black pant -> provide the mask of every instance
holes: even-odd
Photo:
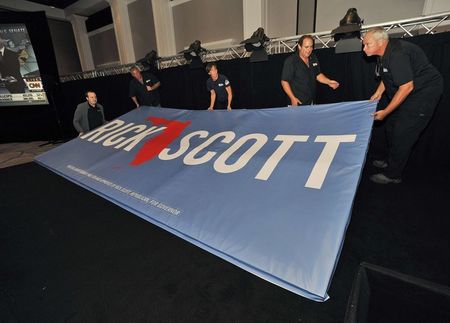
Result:
[[[432,113],[429,112],[431,107],[435,107],[439,101],[443,89],[438,86],[425,96],[418,98],[409,98],[398,107],[397,110],[387,117],[385,126],[388,145],[388,156],[387,158],[388,168],[384,171],[385,175],[391,178],[401,178],[402,173],[406,165],[412,149],[414,145],[418,140],[421,134],[432,118]],[[425,113],[422,111],[428,111]]]

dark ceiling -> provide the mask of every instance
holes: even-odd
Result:
[[[74,3],[78,1],[79,0],[28,0],[28,1],[44,5],[49,6],[55,7],[60,9],[64,9]]]

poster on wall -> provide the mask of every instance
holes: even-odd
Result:
[[[45,93],[38,65],[30,39],[25,24],[0,24],[0,106],[29,105],[36,105],[49,104]]]

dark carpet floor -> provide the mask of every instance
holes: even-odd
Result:
[[[365,167],[354,204],[352,216],[339,262],[329,290],[330,300],[324,303],[310,301],[260,279],[226,262],[151,224],[36,164],[32,163],[0,170],[0,322],[261,322],[343,322],[353,280],[360,263],[364,261],[446,286],[450,285],[449,229],[450,225],[450,173],[422,174],[418,177],[412,172],[401,185],[376,185],[367,180],[375,170],[370,166]]]

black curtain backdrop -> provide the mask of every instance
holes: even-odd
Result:
[[[432,121],[413,151],[409,164],[415,167],[450,166],[450,130],[446,123],[450,116],[449,104],[450,72],[450,32],[433,35],[423,35],[405,39],[422,47],[435,67],[441,72],[445,80],[445,91]],[[281,87],[280,78],[283,62],[290,54],[270,55],[267,62],[250,63],[248,59],[237,59],[217,62],[219,72],[227,76],[231,82],[234,95],[232,107],[238,109],[268,108],[286,106],[287,99]],[[322,84],[318,85],[318,103],[330,103],[368,99],[379,84],[375,78],[375,59],[366,57],[363,52],[342,54],[334,54],[334,48],[315,50],[320,61],[322,72],[331,78],[340,82],[340,87],[335,91]],[[105,107],[106,119],[111,120],[133,109],[134,105],[128,95],[128,85],[131,78],[130,74],[119,75],[67,82],[59,84],[55,97],[58,112],[61,117],[64,135],[68,139],[76,136],[76,132],[72,125],[72,117],[77,104],[85,100],[84,91],[90,88],[96,92],[100,103]],[[204,69],[192,69],[187,65],[160,70],[158,76],[162,84],[160,88],[162,105],[165,107],[187,109],[206,109],[209,103],[209,94],[206,89],[205,83],[208,76]],[[383,154],[385,145],[383,125],[375,122],[370,153],[375,156]],[[26,137],[22,134],[18,139],[42,139],[46,134],[39,123],[27,124]],[[13,112],[8,117],[15,126],[14,131],[20,132],[23,113],[17,114]],[[10,139],[12,134],[7,134]]]

